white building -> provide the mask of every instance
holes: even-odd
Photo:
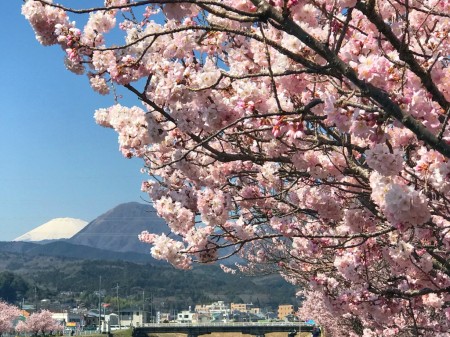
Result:
[[[182,311],[177,314],[177,322],[180,323],[190,323],[197,322],[197,313],[193,312],[192,312],[189,310],[184,310],[186,311]]]
[[[119,312],[120,318],[120,325],[123,326],[127,326],[138,327],[143,326],[147,323],[150,323],[151,319],[149,312],[143,311],[139,309],[124,309]]]
[[[78,329],[83,326],[84,326],[84,317],[83,315],[78,313],[64,312],[55,312],[53,313],[52,314],[52,318],[57,321],[66,328],[67,327],[73,329],[73,330]]]

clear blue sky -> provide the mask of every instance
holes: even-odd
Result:
[[[72,217],[90,221],[122,202],[148,200],[140,190],[140,182],[147,178],[139,172],[142,162],[138,159],[128,160],[123,158],[118,150],[117,135],[113,130],[103,128],[95,124],[93,117],[95,109],[113,104],[112,96],[102,97],[91,90],[86,76],[78,76],[66,70],[63,61],[63,51],[59,46],[43,47],[37,42],[30,26],[20,13],[22,0],[7,0],[2,3],[4,14],[0,23],[1,50],[0,55],[0,105],[0,241],[9,241],[54,218],[61,217]]]

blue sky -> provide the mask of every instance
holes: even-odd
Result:
[[[140,192],[140,182],[147,178],[139,172],[142,163],[139,159],[125,160],[118,150],[117,135],[113,130],[103,128],[95,124],[93,117],[95,109],[113,105],[112,96],[102,97],[91,90],[86,76],[78,76],[66,70],[63,61],[63,52],[59,46],[43,47],[37,42],[30,26],[20,13],[22,0],[6,0],[2,5],[4,12],[0,25],[0,34],[2,42],[0,84],[0,241],[9,241],[54,218],[61,217],[72,217],[90,221],[122,202],[147,200],[146,195]]]

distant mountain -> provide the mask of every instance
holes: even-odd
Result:
[[[28,242],[14,241],[12,242],[0,242],[0,252],[19,253],[23,254],[37,246],[40,244]]]
[[[13,241],[23,241],[32,242],[47,241],[65,239],[71,238],[73,236],[85,227],[89,223],[83,220],[71,218],[56,218],[52,220],[39,226],[17,238]]]
[[[116,261],[114,260],[133,261],[137,263],[166,264],[168,262],[152,259],[150,252],[151,246],[138,241],[138,235],[145,230],[156,234],[167,233],[169,229],[164,220],[158,217],[155,210],[151,205],[133,202],[118,205],[87,224],[79,223],[84,227],[69,239],[49,240],[59,234],[48,233],[52,230],[58,230],[65,225],[68,229],[70,224],[76,224],[78,221],[61,221],[65,219],[56,219],[49,222],[31,231],[29,236],[24,235],[18,238],[13,242],[0,242],[0,252],[11,253],[18,253],[30,256],[39,256],[60,257],[72,259],[99,260]],[[237,262],[242,262],[238,257],[234,256],[220,262],[227,264],[233,264]],[[42,226],[45,230],[46,236],[34,234]],[[231,248],[223,254],[231,253]],[[48,240],[37,240],[45,238]]]
[[[156,211],[151,205],[132,202],[119,205],[98,217],[87,225],[80,231],[68,240],[69,243],[93,247],[105,250],[120,252],[127,252],[144,253],[149,254],[150,246],[139,241],[138,236],[142,231],[146,230],[153,233],[160,234],[168,230],[165,222],[157,216]]]
[[[42,256],[73,259],[80,260],[94,260],[117,261],[126,261],[138,263],[165,264],[165,262],[153,259],[149,253],[144,254],[132,252],[119,252],[106,250],[80,245],[71,244],[66,240],[59,240],[44,244],[40,243],[22,242],[0,242],[0,253],[10,253],[33,257]]]

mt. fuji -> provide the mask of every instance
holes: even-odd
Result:
[[[30,242],[41,241],[54,240],[65,239],[69,239],[85,227],[89,223],[83,220],[71,218],[55,218],[46,223],[39,226],[17,238],[13,241],[26,241]]]

